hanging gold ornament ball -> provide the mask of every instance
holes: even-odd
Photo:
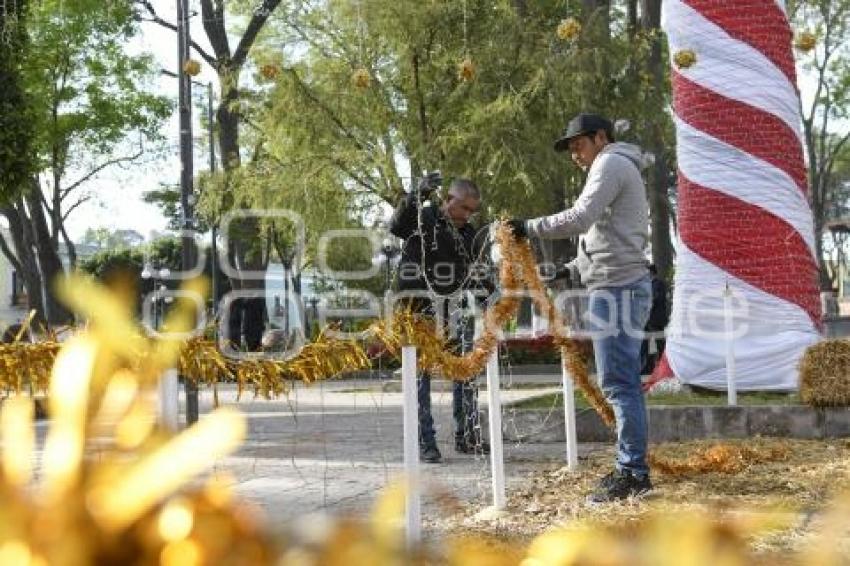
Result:
[[[676,52],[674,56],[674,61],[677,67],[681,69],[686,69],[690,67],[696,63],[697,59],[695,52],[692,50],[681,50]]]
[[[273,80],[277,78],[280,72],[280,68],[276,65],[272,64],[265,64],[260,68],[260,72],[263,77],[268,80]]]
[[[365,89],[369,87],[371,79],[368,70],[365,68],[359,68],[354,71],[351,77],[351,81],[354,86],[360,89]]]
[[[467,57],[459,63],[458,68],[458,73],[461,80],[466,81],[470,81],[474,79],[476,74],[476,67],[471,58]]]
[[[795,39],[794,46],[801,51],[808,52],[815,48],[817,43],[817,39],[814,33],[807,31],[803,31],[798,34]]]
[[[561,21],[557,28],[556,33],[557,36],[560,40],[567,41],[575,39],[580,33],[582,28],[580,22],[575,18],[570,17]]]
[[[197,60],[191,59],[187,59],[183,65],[183,69],[186,74],[190,76],[196,76],[200,73],[201,69],[201,64]]]

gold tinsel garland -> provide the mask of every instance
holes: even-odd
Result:
[[[608,426],[613,426],[615,420],[613,410],[604,397],[598,386],[590,380],[585,362],[577,342],[566,334],[567,327],[562,315],[546,292],[538,273],[534,256],[529,245],[522,245],[508,246],[508,256],[521,267],[525,285],[530,292],[533,300],[545,319],[550,320],[554,343],[561,348],[562,362],[575,384],[581,391],[588,403],[593,407]]]
[[[517,311],[523,286],[528,288],[538,309],[553,323],[555,344],[561,349],[563,363],[589,403],[609,426],[614,422],[613,412],[599,389],[589,378],[586,365],[577,342],[566,335],[563,318],[546,292],[537,272],[535,258],[528,242],[516,240],[506,224],[502,223],[497,227],[495,236],[503,255],[499,275],[503,296],[485,312],[483,333],[475,341],[472,351],[463,355],[453,354],[446,338],[437,332],[432,319],[404,311],[397,313],[389,323],[382,321],[373,325],[371,330],[391,355],[398,356],[402,345],[411,344],[417,347],[420,365],[445,378],[466,381],[473,378],[483,370],[489,357],[497,348],[501,330]],[[213,388],[214,404],[218,404],[217,383],[223,379],[234,379],[237,384],[239,398],[246,387],[252,387],[256,395],[269,399],[288,392],[287,382],[296,380],[308,383],[330,378],[343,372],[370,368],[370,361],[361,345],[352,341],[331,340],[321,334],[316,341],[306,345],[293,357],[287,360],[276,360],[268,358],[228,359],[220,352],[214,341],[201,337],[191,338],[180,347],[177,368],[182,375],[199,383],[205,383]],[[0,346],[0,381],[7,389],[20,391],[31,375],[36,388],[44,389],[58,344],[54,342]]]
[[[23,393],[46,393],[49,380],[50,371],[60,346],[57,342],[50,340],[35,343],[21,342],[16,342],[8,344],[0,344],[0,389],[6,392],[13,392],[19,395]]]
[[[432,320],[406,311],[397,313],[389,324],[383,321],[373,325],[372,330],[392,355],[399,356],[401,346],[409,344],[416,346],[420,366],[446,378],[467,382],[483,370],[489,357],[498,346],[499,334],[505,323],[517,312],[523,284],[530,292],[536,304],[555,330],[555,343],[560,347],[563,361],[578,388],[608,426],[614,423],[613,411],[596,384],[590,380],[585,362],[577,342],[565,334],[566,327],[562,317],[544,288],[537,271],[535,258],[528,242],[516,240],[508,226],[502,222],[496,228],[495,237],[502,254],[499,276],[503,297],[485,312],[484,328],[480,337],[475,340],[472,351],[464,355],[455,355],[450,352],[445,338],[439,335]]]
[[[205,383],[213,388],[214,404],[218,404],[217,383],[223,378],[235,379],[237,386],[237,401],[246,386],[252,386],[256,395],[269,399],[288,392],[287,381],[301,381],[308,384],[336,376],[345,371],[352,371],[370,368],[370,361],[362,347],[357,342],[329,339],[322,334],[313,342],[302,347],[298,354],[288,360],[278,360],[267,358],[229,359],[222,354],[214,341],[200,337],[189,339],[181,353],[178,368],[181,374],[200,383]]]
[[[699,450],[682,460],[666,459],[651,453],[648,458],[648,462],[652,469],[656,470],[666,475],[677,477],[692,474],[715,472],[727,474],[734,474],[743,471],[749,465],[787,459],[789,452],[789,448],[783,445],[766,448],[753,448],[731,444],[719,443],[710,447]]]

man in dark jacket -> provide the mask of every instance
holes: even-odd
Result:
[[[419,184],[417,189],[406,195],[395,211],[389,226],[390,232],[404,241],[401,257],[396,275],[396,290],[403,296],[400,302],[417,312],[435,317],[437,324],[444,328],[449,325],[450,303],[457,304],[462,292],[481,288],[493,289],[476,276],[475,266],[482,247],[476,243],[476,231],[468,221],[480,207],[480,192],[476,184],[466,178],[452,181],[445,199],[439,206],[425,206],[424,202],[442,182],[439,172],[426,176]],[[455,449],[461,453],[485,452],[490,449],[481,439],[474,383],[455,381],[453,392],[453,411],[455,423]],[[435,463],[442,459],[436,444],[430,397],[430,376],[423,372],[418,379],[419,431],[421,457],[424,462]],[[471,333],[468,325],[461,323],[456,331],[450,331],[453,338],[459,338],[463,349],[471,344]]]
[[[651,374],[665,346],[665,339],[663,333],[669,321],[669,312],[667,296],[667,287],[664,281],[658,277],[657,268],[654,264],[650,264],[649,269],[651,278],[652,294],[651,308],[648,321],[645,328],[647,335],[642,345],[641,357],[642,361],[642,374]]]

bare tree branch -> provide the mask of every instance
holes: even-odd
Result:
[[[136,2],[144,7],[151,17],[145,21],[150,21],[175,32],[178,30],[178,26],[161,18],[156,12],[152,4],[149,0],[136,0]],[[191,41],[191,46],[207,63],[216,68],[219,62],[215,58],[209,54],[195,42]]]
[[[59,227],[60,231],[65,231],[64,223],[67,219],[73,210],[77,208],[86,202],[90,201],[93,197],[90,195],[86,195],[81,197],[81,198],[67,209],[61,217],[61,222],[59,223]]]
[[[215,7],[210,0],[201,0],[201,6],[203,25],[216,57],[216,65],[224,66],[230,63],[231,56],[229,44],[224,23],[224,2],[217,1]]]
[[[264,0],[260,6],[255,9],[252,17],[243,35],[238,44],[233,56],[232,60],[234,67],[240,67],[245,61],[250,50],[260,31],[273,11],[277,8],[282,0]]]
[[[110,166],[125,162],[132,162],[139,158],[144,152],[140,149],[137,153],[131,156],[124,156],[108,160],[98,165],[81,178],[66,187],[62,190],[60,200],[64,200],[68,195],[71,192],[79,186]]]

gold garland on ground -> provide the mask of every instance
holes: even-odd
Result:
[[[697,451],[684,460],[666,459],[650,454],[648,458],[648,462],[652,469],[666,475],[678,477],[695,474],[714,472],[729,474],[739,473],[751,465],[787,459],[790,449],[785,445],[763,448],[752,448],[744,446],[723,443],[719,443]]]

